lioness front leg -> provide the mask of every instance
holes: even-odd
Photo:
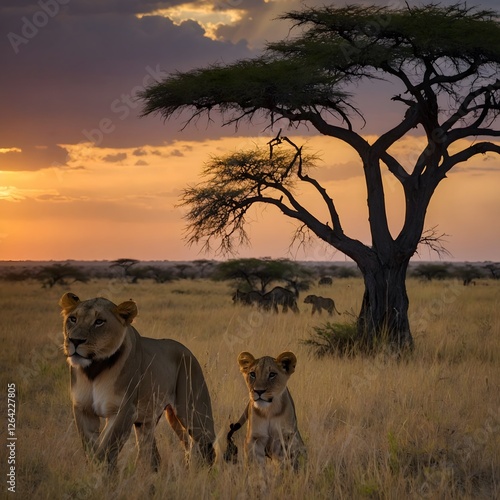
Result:
[[[102,461],[106,460],[108,464],[108,472],[114,472],[116,468],[118,455],[119,452],[128,438],[132,429],[135,417],[135,410],[131,405],[128,409],[121,411],[107,419],[106,425],[101,434],[96,452],[96,456],[98,460]]]
[[[76,426],[80,437],[82,441],[85,453],[88,458],[92,458],[96,450],[96,445],[99,437],[100,421],[99,417],[92,412],[90,412],[78,405],[74,405],[73,410]]]

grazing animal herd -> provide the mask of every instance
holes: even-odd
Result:
[[[234,304],[239,304],[251,306],[255,305],[267,311],[279,312],[278,306],[282,306],[282,312],[287,312],[289,309],[296,313],[300,312],[297,303],[297,294],[283,287],[277,286],[267,293],[263,293],[253,290],[248,292],[244,292],[237,289],[232,298]],[[317,311],[320,315],[324,309],[332,316],[334,312],[341,314],[336,308],[333,299],[310,294],[304,300],[304,304],[312,304],[312,315]]]
[[[263,308],[265,310],[271,310],[277,313],[279,312],[278,306],[282,305],[282,311],[287,312],[289,308],[295,313],[299,312],[297,304],[297,298],[294,292],[279,286],[266,293],[261,293],[257,291],[243,292],[237,289],[233,297],[233,302],[248,305],[256,305]]]
[[[159,470],[160,457],[155,438],[155,428],[163,413],[189,455],[194,451],[207,465],[213,465],[215,458],[214,444],[216,439],[210,396],[200,364],[188,348],[175,340],[145,338],[131,325],[138,312],[135,302],[130,300],[117,305],[104,298],[95,298],[82,301],[73,293],[65,293],[59,302],[63,318],[64,352],[70,368],[70,384],[75,424],[87,457],[105,463],[109,474],[116,472],[119,453],[134,428],[138,450],[137,459],[148,463],[152,470]],[[225,456],[226,461],[235,461],[238,452],[232,435],[247,422],[245,457],[248,463],[264,464],[266,457],[296,469],[304,462],[306,455],[305,445],[299,432],[293,399],[287,387],[288,379],[295,370],[297,359],[292,352],[284,352],[275,358],[266,356],[257,359],[248,352],[242,352],[237,360],[249,392],[249,402],[238,422],[230,425]],[[278,285],[267,293],[235,291],[233,303],[258,306],[268,311],[292,311],[298,314],[297,294]],[[308,295],[304,301],[313,305],[312,314],[325,310],[331,315],[336,308],[332,299]],[[106,422],[101,430],[101,418]]]

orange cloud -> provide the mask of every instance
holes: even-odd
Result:
[[[187,185],[199,182],[202,168],[211,155],[251,148],[258,144],[265,144],[269,137],[251,138],[232,137],[219,140],[193,141],[175,141],[160,147],[143,146],[139,148],[97,148],[89,144],[61,145],[68,153],[68,161],[64,167],[27,172],[0,172],[0,191],[0,259],[113,259],[125,255],[141,259],[178,259],[199,258],[200,248],[186,248],[183,239],[185,232],[184,209],[178,206],[180,194]],[[500,234],[496,220],[500,205],[496,190],[500,179],[500,159],[492,155],[476,159],[448,176],[438,188],[428,212],[427,228],[439,224],[439,231],[451,235],[447,245],[455,258],[471,260],[497,260]],[[294,137],[296,144],[304,144],[312,152],[319,152],[321,160],[309,175],[317,177],[335,200],[346,232],[370,245],[363,171],[356,153],[347,146],[327,137]],[[282,257],[287,255],[302,258],[323,260],[344,257],[318,241],[303,251],[287,254],[295,225],[272,207],[256,207],[251,211],[249,232],[252,245],[250,249],[241,249],[241,255]],[[404,215],[404,202],[400,185],[386,172],[383,176],[391,228],[394,236],[399,231]],[[319,218],[327,221],[327,214],[318,195],[308,188],[298,187],[300,201]],[[418,138],[407,138],[392,152],[400,158],[409,160],[420,145]]]

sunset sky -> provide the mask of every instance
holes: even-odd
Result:
[[[214,254],[200,253],[202,247],[187,247],[184,241],[184,209],[178,206],[182,189],[200,180],[199,173],[210,156],[265,144],[277,131],[265,130],[265,122],[236,129],[202,121],[183,129],[183,117],[164,123],[158,116],[140,118],[141,104],[134,98],[144,87],[174,71],[183,71],[217,62],[227,63],[259,54],[265,42],[287,37],[289,25],[274,18],[285,11],[301,8],[296,0],[221,0],[217,2],[194,1],[114,0],[2,0],[0,11],[0,60],[3,66],[0,81],[0,260],[95,260],[127,257],[145,260],[183,260],[218,257]],[[438,233],[446,233],[445,245],[452,255],[449,260],[468,261],[500,260],[500,158],[492,154],[475,158],[451,172],[436,191],[428,213],[426,227],[438,226]],[[369,244],[365,188],[360,165],[354,152],[337,141],[302,130],[285,132],[322,157],[315,174],[336,201],[346,233]],[[239,256],[280,257],[314,260],[343,260],[345,256],[314,241],[308,249],[289,248],[294,225],[283,216],[270,208],[253,210],[250,232],[252,247],[241,249]],[[386,81],[353,89],[358,106],[366,112],[367,123],[362,132],[370,140],[401,120],[401,106],[390,102],[390,97],[402,91]],[[400,189],[389,176],[384,177],[393,234],[398,234],[404,209]],[[398,144],[397,156],[410,163],[421,147],[419,136],[412,136]],[[304,191],[302,200],[315,211],[322,210],[319,202]],[[496,8],[496,0],[481,1],[481,7]],[[378,5],[399,6],[396,0],[376,1]],[[419,258],[426,260],[437,258],[423,249]],[[313,0],[305,5],[325,3]]]

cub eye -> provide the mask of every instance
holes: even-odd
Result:
[[[68,321],[73,324],[74,324],[78,321],[77,320],[76,316],[72,316],[74,315],[68,317]]]
[[[267,377],[271,380],[275,378],[277,374],[277,373],[274,372],[270,372],[269,375],[269,377]]]
[[[98,327],[103,325],[105,322],[105,320],[101,319],[96,319],[94,323],[94,326]]]
[[[256,377],[256,376],[255,372],[251,371],[253,372],[249,372],[249,376],[251,379],[255,379]]]

